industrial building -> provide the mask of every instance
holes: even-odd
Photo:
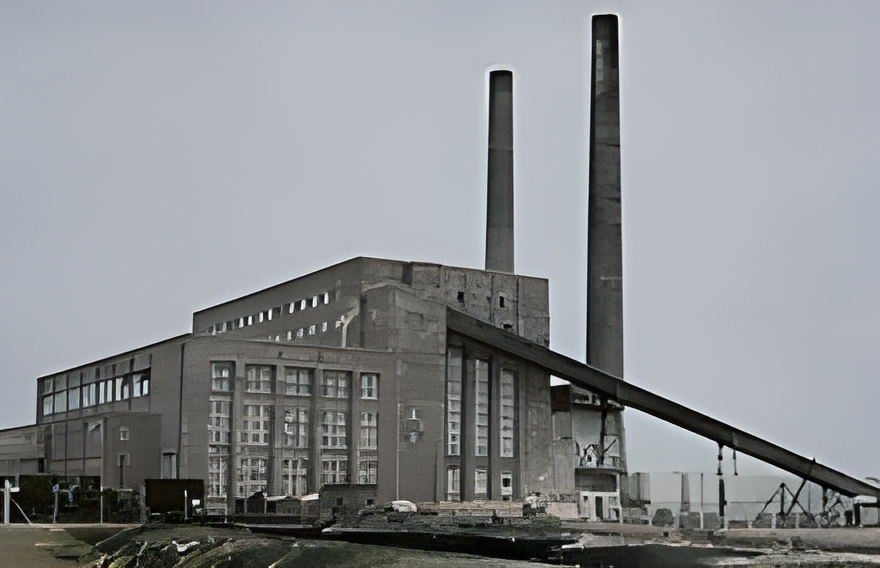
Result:
[[[193,314],[192,333],[40,378],[37,424],[45,433],[45,471],[66,476],[100,475],[108,487],[137,488],[149,477],[205,479],[207,512],[230,512],[235,498],[262,492],[272,495],[304,495],[329,485],[369,486],[364,503],[402,498],[415,501],[520,499],[528,493],[552,493],[549,375],[546,371],[447,331],[446,309],[454,309],[545,346],[549,343],[548,284],[544,279],[429,264],[357,258]]]

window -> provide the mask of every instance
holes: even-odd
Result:
[[[115,386],[115,400],[126,400],[129,398],[131,393],[130,384],[127,377],[118,377],[114,380]]]
[[[410,443],[416,443],[421,440],[423,431],[423,423],[420,409],[415,407],[410,407],[407,409],[406,418],[405,432],[406,441]]]
[[[80,387],[76,387],[72,388],[68,391],[68,407],[71,411],[80,408]]]
[[[474,484],[474,488],[475,498],[486,497],[488,490],[488,486],[487,482],[488,478],[486,469],[475,469]]]
[[[446,454],[453,456],[460,455],[461,449],[461,415],[462,393],[462,356],[461,349],[456,347],[450,347],[447,356],[446,406]]]
[[[228,481],[228,456],[211,456],[209,459],[209,469],[207,493],[207,497],[220,498],[225,498]]]
[[[326,455],[322,457],[322,482],[327,485],[348,483],[348,464],[347,457],[342,455]]]
[[[374,456],[372,459],[358,459],[358,477],[357,484],[377,484],[378,474],[377,461]]]
[[[161,477],[165,479],[177,479],[177,454],[174,452],[163,452],[162,459],[162,473]]]
[[[230,412],[231,402],[226,400],[211,398],[209,402],[209,413],[208,424],[209,442],[212,444],[228,444],[230,441],[230,425],[231,427]],[[220,447],[211,446],[215,452],[220,452]]]
[[[149,394],[150,380],[149,374],[145,372],[135,373],[131,377],[132,383],[132,396],[135,397],[147,396]]]
[[[232,362],[220,362],[218,363],[212,363],[212,376],[211,389],[217,391],[230,391],[231,380],[234,375],[234,367]]]
[[[308,448],[308,410],[303,408],[295,408],[285,410],[284,425],[284,446],[303,448]]]
[[[512,498],[513,492],[513,476],[512,472],[502,472],[501,477],[501,494],[503,499],[508,499]]]
[[[502,369],[500,379],[500,413],[499,420],[500,442],[500,457],[514,457],[515,421],[515,376],[513,372],[506,369]]]
[[[43,379],[42,384],[42,394],[49,394],[53,392],[54,382],[53,378],[46,378],[48,379]]]
[[[120,426],[119,429],[119,440],[122,441],[128,441],[130,438],[130,431],[128,427],[126,426]]]
[[[347,448],[347,440],[346,425],[347,421],[346,413],[342,412],[324,412],[322,416],[322,422],[321,426],[322,432],[322,446],[326,448]]]
[[[82,388],[82,407],[89,407],[94,406],[97,402],[97,387],[96,383],[85,384]]]
[[[244,405],[243,410],[244,417],[242,421],[242,428],[240,441],[245,444],[264,445],[269,443],[270,433],[270,405]]]
[[[66,391],[62,391],[54,393],[54,409],[55,413],[65,412],[67,408],[66,404],[67,402],[67,395]]]
[[[361,399],[377,399],[379,394],[378,387],[379,378],[377,374],[371,373],[364,374],[361,374]]]
[[[283,489],[289,495],[303,495],[308,493],[308,460],[305,456],[301,457],[282,460],[282,479]]]
[[[446,498],[450,501],[460,501],[460,468],[457,466],[449,466],[447,469],[447,493]]]
[[[475,437],[475,456],[488,456],[489,428],[489,366],[488,361],[477,359],[475,362],[475,388],[474,407],[475,427],[474,431]]]
[[[328,398],[348,398],[349,394],[349,373],[342,371],[327,371],[325,370],[322,375],[322,396]]]
[[[307,396],[311,396],[312,374],[312,369],[285,367],[285,395]]]
[[[361,427],[360,448],[373,449],[377,448],[378,431],[377,418],[378,414],[375,412],[363,412],[361,415]]]
[[[54,391],[56,392],[66,390],[67,386],[67,375],[61,375],[54,378]]]
[[[310,325],[308,329],[308,335],[310,335],[311,336],[316,334],[316,325],[312,324],[314,325]]]
[[[262,365],[246,365],[247,388],[248,392],[265,392],[267,393],[272,391],[272,384],[274,376],[274,367]]]
[[[263,492],[266,490],[267,472],[267,458],[257,457],[255,458],[244,458],[240,459],[240,467],[238,475],[238,495],[242,497],[247,497],[258,492]]]
[[[53,414],[53,399],[54,399],[52,395],[48,395],[43,397],[43,415],[49,415]]]

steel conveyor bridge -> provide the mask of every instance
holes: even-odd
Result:
[[[566,380],[577,386],[612,399],[625,406],[633,408],[697,434],[730,448],[748,455],[824,487],[848,496],[869,495],[880,497],[880,488],[818,463],[813,459],[801,456],[765,440],[650,392],[535,343],[481,321],[459,311],[447,307],[447,327],[450,331],[493,347],[543,368],[553,375]]]

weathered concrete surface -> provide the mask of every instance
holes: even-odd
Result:
[[[486,270],[510,273],[514,273],[514,187],[513,154],[513,79],[511,71],[494,71],[490,73],[489,100],[489,124],[487,190],[487,219],[485,264]]]
[[[0,525],[0,568],[19,568],[37,566],[44,568],[69,568],[76,566],[76,562],[79,557],[91,550],[91,546],[72,536],[60,525],[31,525],[11,524],[9,525]],[[109,525],[104,530],[114,530]]]

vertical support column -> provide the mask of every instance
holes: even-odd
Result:
[[[620,158],[620,114],[618,56],[618,18],[613,15],[597,15],[592,19],[591,121],[590,127],[588,240],[587,325],[587,364],[618,377],[623,377],[622,244]],[[621,469],[627,470],[622,414],[618,421]]]
[[[514,216],[513,153],[513,112],[512,71],[492,71],[489,78],[489,123],[488,150],[486,251],[485,264],[486,270],[510,273],[514,273]]]

